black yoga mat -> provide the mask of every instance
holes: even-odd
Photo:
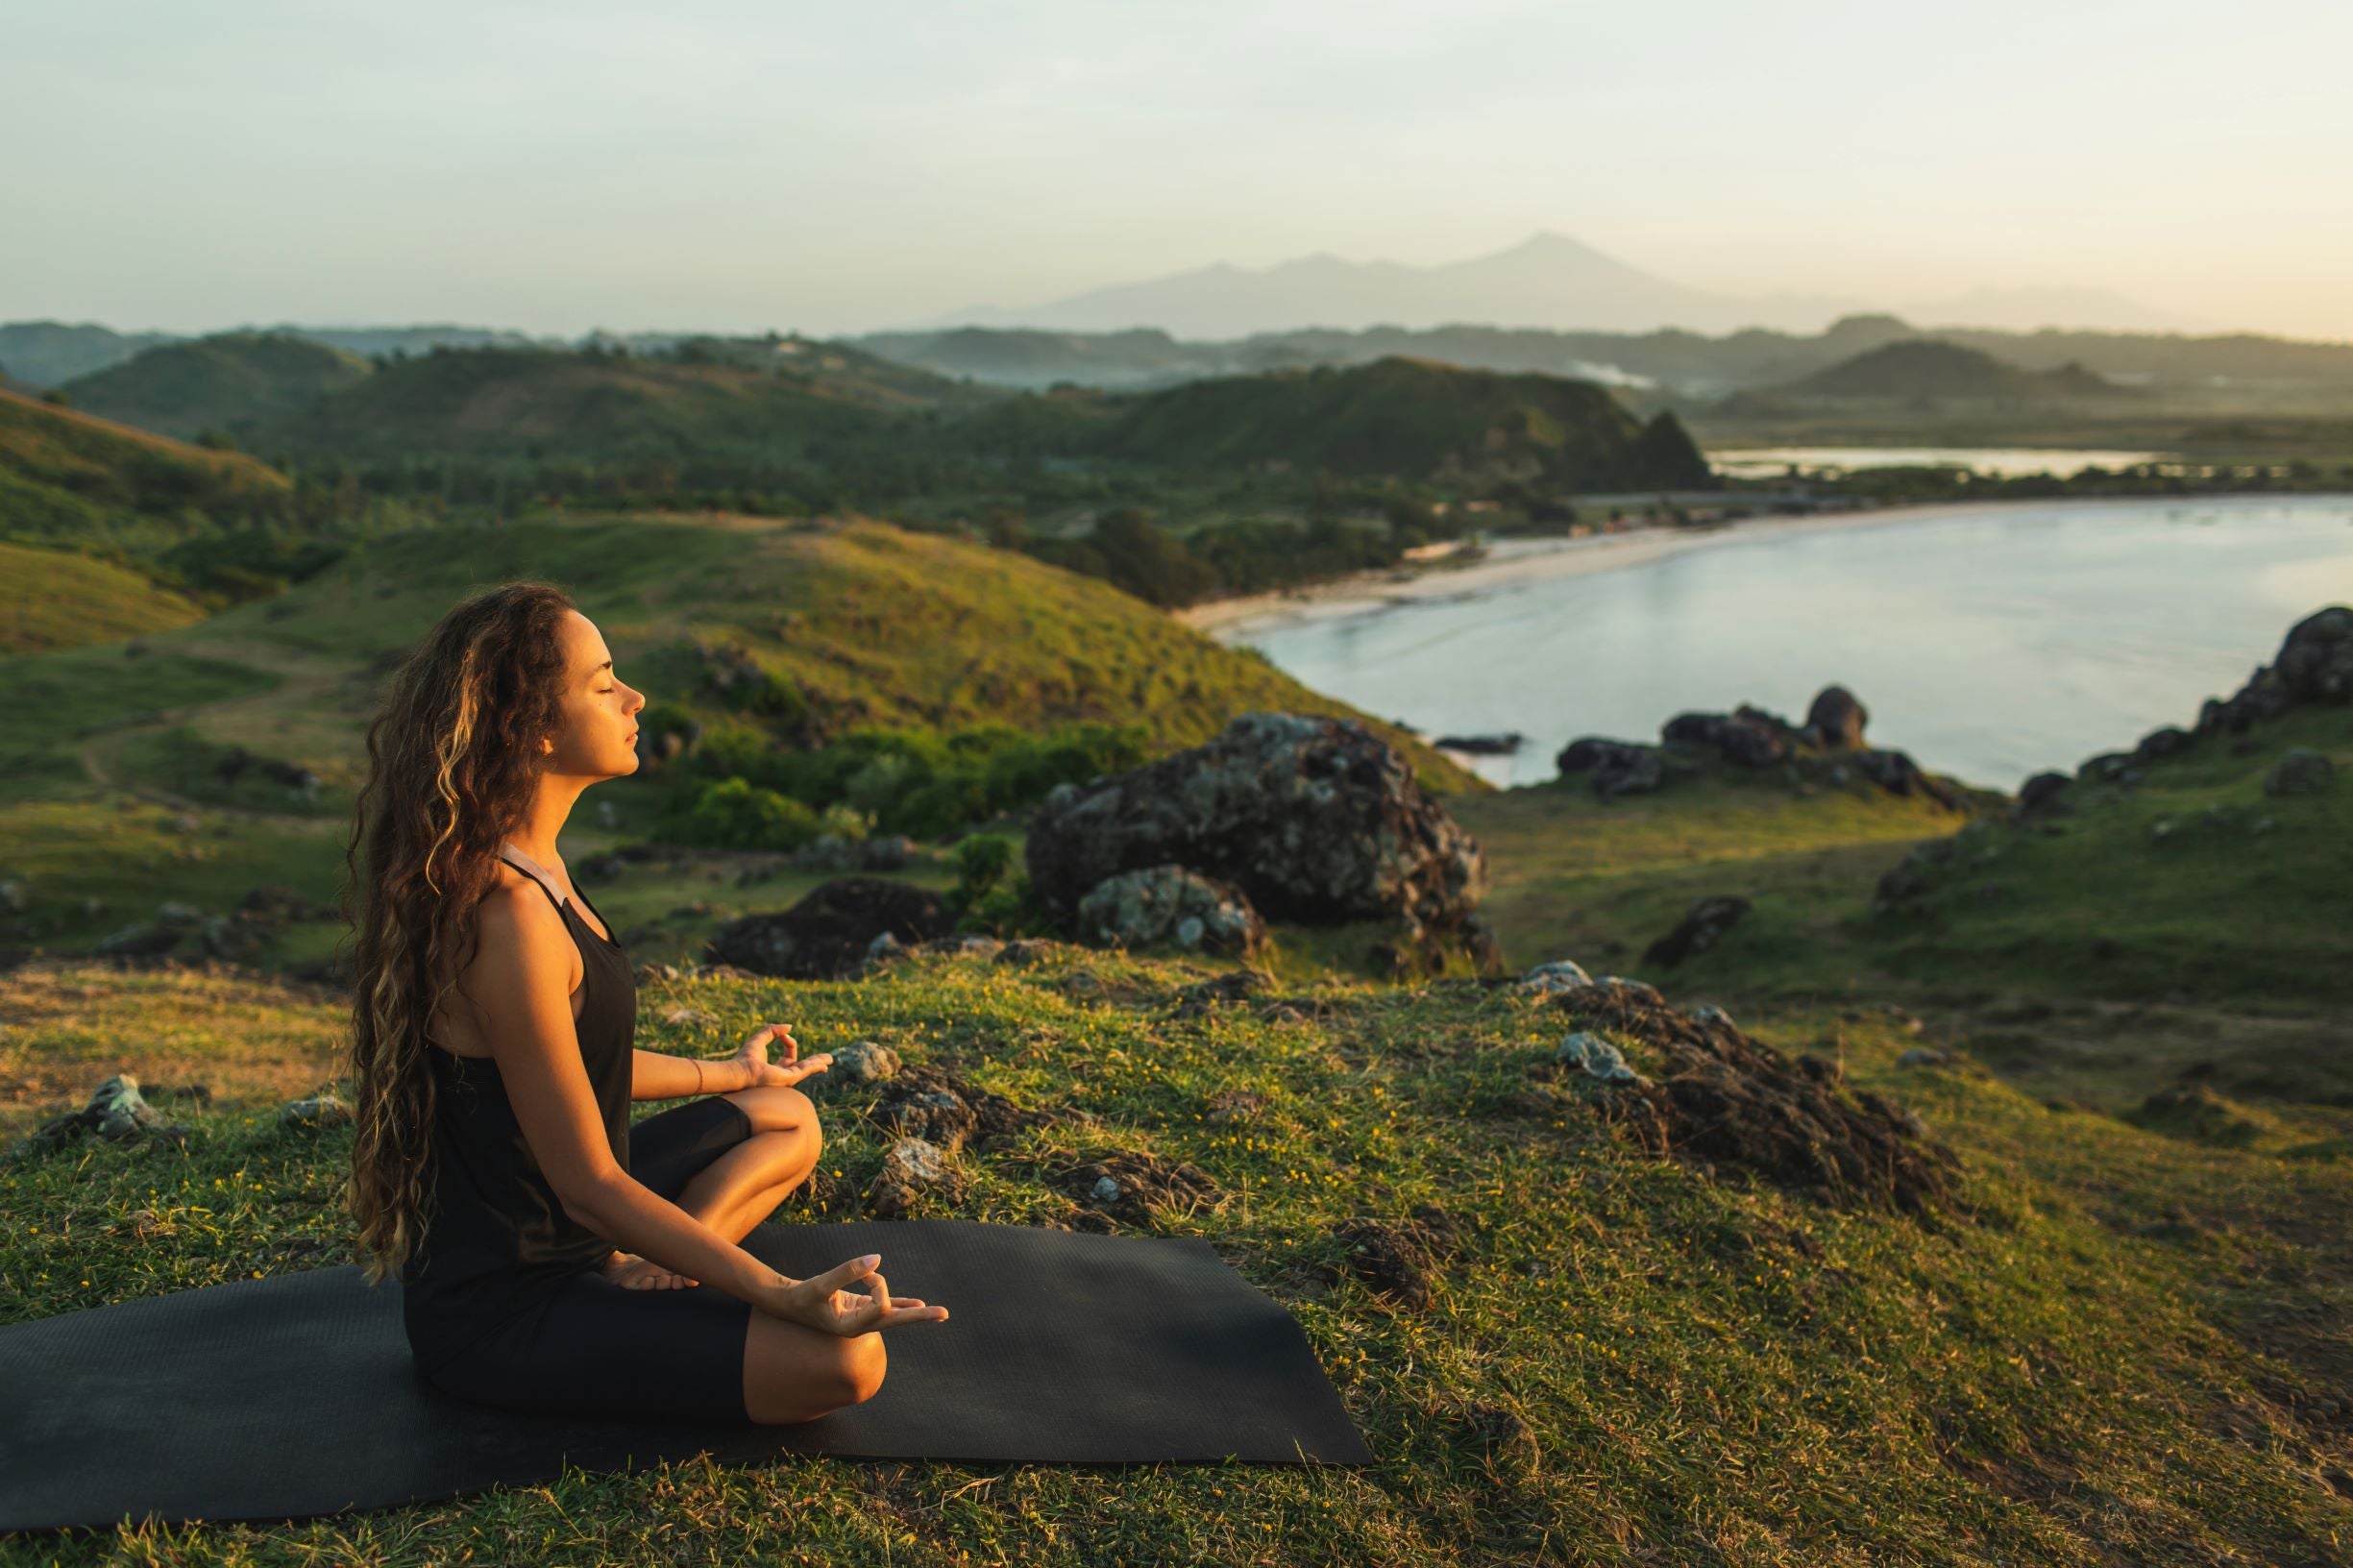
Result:
[[[296,1519],[556,1479],[565,1464],[608,1471],[707,1452],[723,1462],[756,1462],[786,1452],[982,1461],[1366,1463],[1370,1456],[1294,1319],[1198,1239],[1113,1237],[944,1219],[758,1227],[744,1245],[773,1267],[801,1278],[875,1251],[894,1288],[950,1306],[951,1319],[889,1331],[890,1372],[873,1399],[798,1426],[675,1424],[517,1413],[465,1405],[415,1379],[396,1286],[367,1286],[353,1264],[128,1301],[0,1329],[0,1530],[104,1526],[151,1515],[164,1522]]]

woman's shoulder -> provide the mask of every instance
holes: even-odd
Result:
[[[501,862],[498,880],[486,890],[476,909],[480,950],[527,957],[569,950],[573,944],[570,933],[552,898],[531,877]]]

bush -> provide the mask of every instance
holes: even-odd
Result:
[[[672,842],[709,847],[782,850],[796,849],[818,836],[823,825],[820,815],[806,804],[737,776],[703,784],[684,812],[675,813],[665,822],[662,836]]]

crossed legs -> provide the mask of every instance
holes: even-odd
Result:
[[[814,1170],[822,1145],[818,1115],[807,1096],[793,1087],[745,1090],[725,1096],[745,1112],[753,1128],[749,1136],[696,1174],[680,1191],[677,1205],[730,1240],[739,1242]],[[846,1338],[753,1311],[748,1323],[744,1360],[744,1400],[754,1423],[778,1424],[804,1421],[871,1397],[883,1381],[887,1360],[880,1332]]]

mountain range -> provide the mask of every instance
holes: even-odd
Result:
[[[1841,316],[1878,306],[1873,302],[1811,294],[1731,295],[1691,287],[1632,266],[1570,236],[1547,232],[1493,255],[1427,267],[1378,260],[1354,263],[1324,253],[1257,270],[1220,263],[1156,279],[1101,287],[1026,307],[973,306],[935,319],[927,327],[1024,327],[1091,332],[1154,327],[1178,336],[1219,338],[1309,328],[1354,330],[1382,326],[1422,329],[1474,322],[1511,328],[1630,331],[1669,329],[1720,333],[1749,328],[1815,332]],[[1901,308],[1910,319],[1940,325],[2028,330],[2048,327],[2131,331],[2181,330],[2189,326],[2107,289],[2067,288],[1979,288],[1954,297],[1910,303]]]

